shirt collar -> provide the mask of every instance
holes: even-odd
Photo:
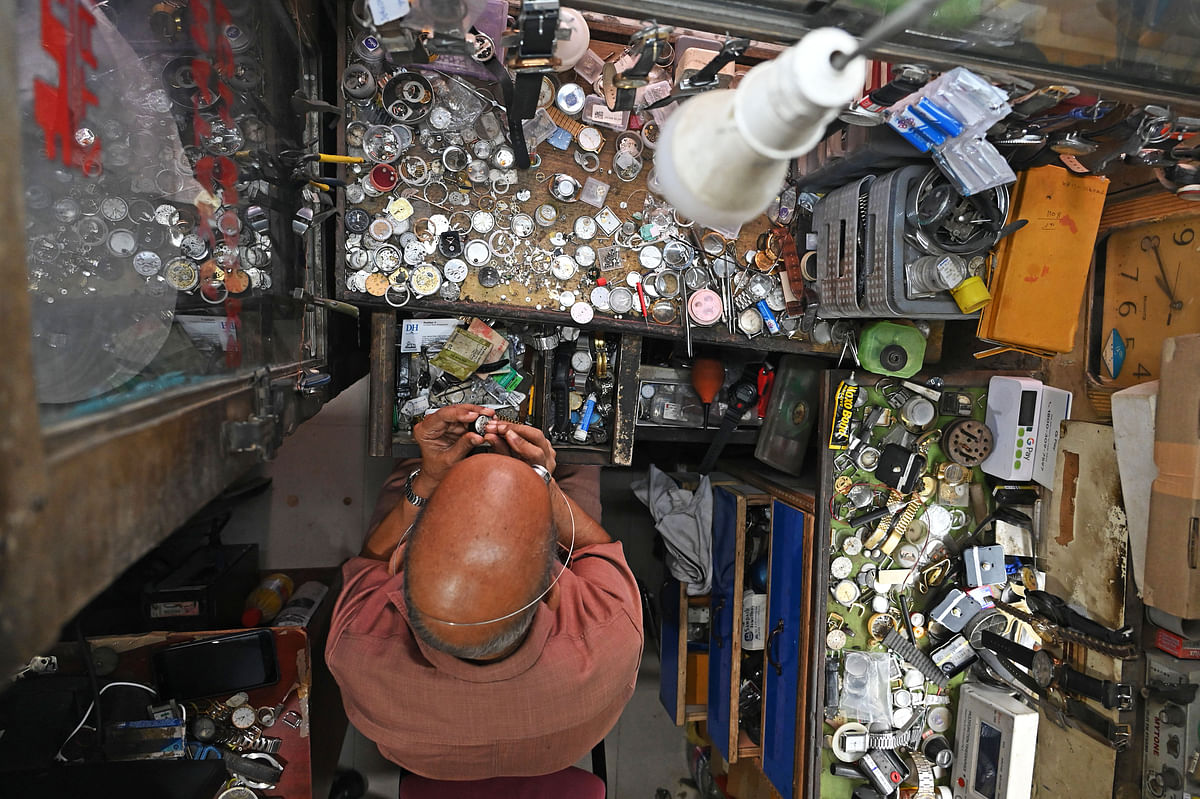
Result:
[[[506,658],[492,663],[483,664],[468,662],[429,646],[412,630],[402,590],[389,591],[387,597],[403,617],[414,640],[429,664],[441,672],[461,680],[478,683],[498,682],[514,678],[530,669],[540,657],[555,625],[555,613],[543,602],[539,603],[529,630],[518,649]]]

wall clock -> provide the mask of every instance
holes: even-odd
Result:
[[[1166,338],[1200,332],[1200,215],[1187,215],[1115,229],[1097,247],[1093,297],[1091,303],[1089,347],[1089,375],[1104,387],[1114,391],[1158,378],[1163,343]]]

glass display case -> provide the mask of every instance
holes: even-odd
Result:
[[[935,66],[960,65],[975,69],[1098,90],[1109,96],[1144,102],[1175,103],[1194,108],[1200,104],[1200,5],[1190,0],[947,0],[932,14],[873,50],[888,60],[920,60]],[[573,5],[583,9],[743,35],[767,41],[794,41],[812,28],[835,25],[857,35],[863,33],[887,11],[901,6],[900,0],[768,0],[761,2],[698,0],[681,4],[672,0],[584,0]]]
[[[260,460],[271,457],[284,436],[367,369],[355,308],[333,315],[318,302],[328,294],[324,226],[334,206],[315,159],[326,137],[319,98],[327,92],[318,0],[0,0],[0,76],[0,135],[9,156],[0,160],[0,212],[10,224],[0,230],[0,274],[9,289],[0,301],[5,369],[0,430],[0,553],[0,669],[19,665],[56,635],[61,624],[133,562]]]
[[[304,237],[292,231],[293,215],[302,205],[301,186],[291,171],[306,138],[304,114],[290,113],[290,95],[301,88],[304,73],[296,24],[278,2],[44,2],[23,0],[17,4],[20,147],[24,178],[25,230],[37,395],[45,425],[169,390],[276,364],[299,362],[317,351],[315,331],[305,324],[304,304],[291,300],[291,289],[311,283]]]

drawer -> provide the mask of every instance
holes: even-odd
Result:
[[[539,325],[504,321],[493,322],[493,330],[520,345],[519,351],[510,343],[506,358],[518,351],[513,365],[521,380],[510,374],[505,386],[524,395],[519,405],[501,410],[500,417],[540,427],[551,440],[561,463],[627,465],[632,461],[633,425],[637,397],[636,374],[641,352],[641,337],[631,335],[585,331],[577,339],[565,340],[548,349],[561,331]],[[408,404],[430,386],[429,350],[410,352],[401,347],[403,324],[399,324],[395,312],[378,312],[372,315],[370,426],[368,446],[369,455],[411,457],[419,454],[410,434],[412,421],[419,418],[420,402]],[[587,397],[596,394],[591,430],[583,442],[575,434]],[[455,385],[436,384],[444,400],[485,404],[487,397],[455,393]]]
[[[709,669],[708,636],[710,609],[708,596],[688,597],[686,585],[672,578],[665,582],[660,595],[662,627],[660,638],[660,702],[676,726],[707,719],[707,705],[706,701]],[[702,617],[703,621],[692,622],[692,617]],[[697,630],[704,637],[698,641]]]
[[[710,652],[708,695],[708,734],[725,761],[732,763],[741,758],[756,757],[762,753],[762,676],[766,663],[763,650],[744,648],[743,591],[749,586],[745,565],[747,554],[760,550],[765,558],[770,526],[771,498],[750,486],[732,485],[714,488]],[[761,698],[756,702],[749,698],[755,692]],[[742,705],[743,692],[749,701]],[[752,715],[755,709],[759,711],[757,719]]]

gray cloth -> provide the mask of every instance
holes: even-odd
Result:
[[[647,479],[635,481],[630,485],[638,499],[650,509],[656,528],[667,546],[666,566],[675,579],[687,584],[688,595],[703,595],[709,593],[711,586],[712,561],[711,557],[713,504],[712,492],[708,476],[702,476],[695,492],[682,489],[671,477],[651,464]]]

